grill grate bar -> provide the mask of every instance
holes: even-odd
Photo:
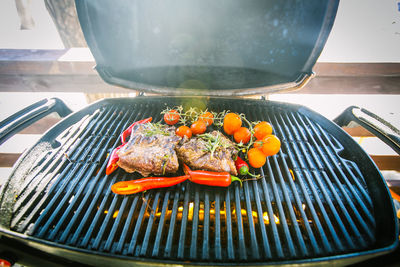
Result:
[[[154,257],[158,256],[160,248],[163,229],[165,219],[168,207],[168,201],[170,193],[171,192],[167,191],[164,196],[162,209],[160,218],[159,219],[159,223],[153,248],[152,255]]]
[[[245,181],[243,187],[245,195],[246,209],[247,218],[249,226],[251,241],[251,246],[253,258],[258,259],[260,258],[260,256],[257,238],[253,218],[253,212],[251,207],[250,198],[250,190],[248,184],[249,183]],[[258,194],[254,191],[254,195]],[[261,216],[260,219],[262,218]]]
[[[144,218],[144,216],[148,206],[148,194],[142,194],[141,200],[142,198],[142,203],[136,222],[133,234],[128,249],[128,254],[133,254],[136,247],[136,245],[138,241],[138,237],[140,233],[141,228]]]
[[[347,212],[344,208],[343,204],[335,189],[324,171],[322,172],[322,177],[315,171],[312,171],[314,177],[315,177],[319,187],[321,190],[333,214],[336,221],[337,221],[338,225],[341,230],[344,237],[351,248],[354,248],[354,243],[351,239],[349,234],[343,224],[338,213],[337,212],[335,207],[331,201],[331,199],[325,189],[325,186],[321,182],[322,178],[326,181],[330,190],[334,196],[339,205],[338,205],[341,209],[347,219],[351,220]],[[354,227],[352,222],[350,222],[350,226],[354,229],[352,229],[356,236],[358,235],[358,230]],[[310,150],[314,158],[316,158],[314,150]],[[302,146],[301,148],[303,153],[307,150]],[[312,135],[310,135],[310,139],[314,142]],[[314,165],[311,165],[312,170]],[[321,152],[322,157],[324,157]]]
[[[71,188],[67,191],[64,195],[61,201],[58,202],[57,208],[53,211],[51,216],[45,225],[37,235],[42,238],[60,211],[64,210],[63,207],[66,203],[67,200],[71,198],[75,187],[80,180],[75,178],[74,174],[69,176],[67,176],[65,181],[61,188],[59,188],[56,194],[51,201],[55,203],[58,199],[58,195],[65,191],[64,190],[67,185]],[[97,165],[93,165],[90,170],[90,171],[86,173],[86,169],[92,164],[83,164],[83,168],[78,173],[82,173],[82,175],[75,176],[77,177],[86,177],[81,185],[79,190],[77,196],[80,196],[84,189],[84,186],[89,182],[90,176],[96,169]],[[91,146],[88,144],[92,138],[80,138],[85,140],[83,144],[79,144],[81,148],[78,151],[76,158],[86,158]],[[54,238],[56,234],[63,224],[68,214],[74,206],[76,202],[77,198],[74,198],[73,204],[71,203],[61,219],[56,226],[49,238],[52,239]],[[97,138],[92,141],[92,145],[97,144],[93,154],[97,154],[103,146],[103,141],[110,139],[104,136],[101,143],[96,142]],[[73,174],[78,170],[82,163],[77,163],[77,167],[72,170]],[[42,214],[44,218],[50,212],[45,210]],[[102,122],[110,115],[109,111],[101,121]],[[54,185],[53,188],[57,188]],[[66,233],[64,231],[64,236]],[[90,131],[85,132],[89,133]],[[59,179],[59,181],[63,179]],[[70,182],[72,178],[72,182]],[[97,129],[98,127],[94,128]]]
[[[357,188],[362,195],[364,199],[371,208],[372,206],[372,201],[368,194],[367,190],[361,185],[359,181],[354,175],[342,157],[337,157],[337,159],[341,162],[343,167],[345,168],[351,179],[346,179],[347,182],[351,182],[352,185],[356,185]],[[303,128],[304,124],[304,123],[299,114],[295,114],[291,113],[287,115],[289,115],[294,126],[294,130],[299,129]],[[306,134],[302,131],[297,131],[299,130],[295,131],[297,132],[301,135],[301,139],[305,141],[306,145],[309,150],[312,150],[311,147],[310,143],[306,141],[307,139]],[[313,161],[318,165],[318,169],[322,169],[322,167],[319,160]],[[345,149],[339,143],[337,144],[341,146],[341,150]],[[354,167],[354,169],[358,171],[358,167]],[[352,162],[348,161],[347,163],[351,164],[351,163],[355,164]],[[303,122],[301,126],[299,122],[299,121]],[[358,177],[362,177],[361,173]]]
[[[117,204],[118,200],[117,196],[113,195],[111,204],[106,210],[108,211],[104,219],[101,223],[100,229],[99,229],[91,247],[91,249],[99,249],[100,246],[102,241],[102,238],[111,219],[115,211],[115,208]],[[109,198],[110,197],[108,194],[106,198],[105,196],[105,200]],[[109,201],[104,201],[107,202]]]
[[[314,184],[310,178],[310,172],[308,168],[304,164],[300,155],[302,155],[299,150],[297,146],[297,142],[294,141],[292,136],[285,122],[281,120],[278,122],[276,117],[272,120],[275,124],[278,131],[284,138],[285,142],[283,142],[290,160],[295,171],[300,185],[303,191],[303,193],[307,201],[308,208],[311,209],[312,213],[315,214],[314,219],[318,217],[313,205],[308,196],[307,189],[308,187],[311,190],[313,198],[316,202],[322,216],[322,222],[325,222],[333,241],[338,249],[342,251],[344,249],[342,243],[338,237],[331,221],[328,215],[320,197]],[[332,212],[336,213],[335,208],[331,204],[329,196],[328,197],[322,186],[322,191],[324,198],[328,203],[332,210]],[[330,247],[329,242],[325,237],[326,234],[322,229],[321,236],[324,242],[324,246],[328,248]],[[340,228],[346,233],[347,232],[338,218],[340,217],[335,217]],[[304,183],[301,178],[303,176],[300,174],[303,174],[307,183]],[[303,168],[297,166],[299,161],[303,166]],[[320,180],[319,176],[315,176],[317,182]],[[299,168],[302,172],[296,172]],[[311,169],[315,169],[311,165]],[[293,147],[294,152],[291,151]],[[281,129],[285,129],[285,132]],[[285,137],[287,133],[288,137]],[[349,236],[347,233],[345,236]],[[315,174],[315,171],[312,172]]]
[[[51,172],[54,168],[56,166],[61,162],[56,160],[62,158],[62,163],[67,162],[64,156],[67,150],[74,144],[85,129],[85,127],[94,127],[89,123],[98,115],[98,111],[94,114],[85,116],[81,121],[69,129],[60,134],[63,140],[61,143],[62,145],[51,152],[51,154],[46,158],[47,154],[44,155],[45,161],[40,164],[40,168],[36,171],[32,173],[32,178],[43,173],[47,173]],[[21,190],[23,192],[30,190],[34,193],[33,187],[34,189],[40,182],[40,179],[26,179],[25,183],[22,185]],[[26,202],[26,198],[30,199],[28,194],[24,194],[22,198],[19,198],[17,203],[21,203],[21,204]],[[37,182],[34,187],[32,185],[32,181],[33,183]],[[59,142],[56,139],[55,142]],[[82,142],[80,139],[78,142]],[[60,157],[61,154],[64,157]],[[42,159],[38,160],[41,161]]]
[[[91,215],[90,213],[86,213],[82,218],[78,226],[71,239],[67,244],[71,245],[75,245],[79,239],[80,235],[84,228],[86,223]],[[98,187],[98,191],[95,195],[91,200],[92,201],[86,211],[93,211],[97,201],[99,197],[102,193],[103,189],[107,183],[107,179],[101,179]],[[97,212],[98,215],[93,219],[93,223],[86,233],[86,237],[83,238],[82,243],[84,247],[89,241],[89,237],[92,231],[91,227],[93,227],[96,222],[94,219],[100,216],[99,212]],[[70,229],[77,219],[79,214],[80,213],[75,213],[72,221],[67,227],[67,229]],[[84,205],[91,194],[87,193],[85,198],[82,202],[79,208],[81,211]],[[91,192],[99,180],[100,174],[95,178],[95,182],[92,184],[90,192]],[[68,235],[66,230],[62,239],[65,240]],[[112,182],[116,180],[113,178]]]
[[[234,259],[234,249],[233,245],[232,228],[232,224],[231,207],[230,194],[231,188],[229,188],[226,190],[225,201],[225,209],[227,233],[227,258],[230,260]]]
[[[327,238],[327,235],[322,225],[316,210],[308,194],[305,183],[301,177],[302,177],[301,172],[294,170],[297,183],[298,183],[301,189],[302,194],[304,195],[306,206],[309,211],[311,214],[311,218],[312,220],[315,224],[316,229],[318,232],[322,242],[322,244],[325,250],[329,253],[330,253],[334,250],[333,249],[329,242]],[[331,224],[328,224],[328,229],[331,233],[332,235],[333,228],[332,230]],[[336,240],[334,240],[334,241],[338,247],[342,246],[340,242]],[[320,219],[324,220],[327,220],[326,214],[323,214],[323,218]],[[321,201],[317,201],[317,205],[321,205]],[[315,190],[312,191],[315,193]]]
[[[283,169],[286,175],[289,186],[287,190],[285,190],[285,182],[282,174],[280,171],[278,174],[280,182],[284,196],[286,202],[291,204],[287,207],[293,207],[287,191],[291,190],[291,195],[294,195],[294,200],[296,204],[297,209],[300,214],[303,223],[312,247],[315,254],[317,255],[320,253],[320,249],[318,245],[312,230],[309,223],[308,219],[303,209],[303,204],[300,199],[297,189],[293,181],[294,177],[290,173],[289,169],[286,162],[285,155],[281,150],[278,154],[283,166],[282,170]],[[300,231],[298,225],[295,214],[293,209],[288,208],[291,215],[292,220],[295,224],[295,228],[298,240],[300,243],[300,247],[304,256],[310,254],[306,251],[306,247]],[[321,235],[325,239],[323,243],[327,251],[331,251],[331,247],[329,245],[327,241],[321,225],[314,211],[312,214],[316,220],[317,229]],[[277,157],[273,157],[275,165],[279,170],[279,165],[277,161]],[[277,131],[282,132],[279,125],[276,125]],[[284,136],[283,142],[285,146],[287,142],[287,139]],[[270,117],[269,120],[272,121]],[[305,190],[302,191],[305,193]]]
[[[103,200],[102,200],[92,221],[93,223],[90,224],[85,235],[84,236],[82,242],[77,246],[83,247],[87,247],[90,241],[91,236],[94,230],[97,228],[101,221],[100,219],[104,214],[104,212],[108,197],[109,197],[110,193],[108,190],[103,197]],[[84,220],[82,220],[80,225],[78,229],[79,231],[79,228],[83,230],[84,224],[88,219],[90,215],[91,214],[87,214],[84,216]],[[93,206],[95,205],[100,194],[100,190],[101,190],[102,192],[103,188],[102,186],[93,200],[92,205],[93,203],[92,208],[94,208]],[[111,185],[115,182],[115,178],[114,177],[111,181]],[[70,242],[75,242],[75,241],[78,237],[72,238],[74,239]],[[104,180],[103,187],[106,183],[106,181]]]
[[[215,238],[214,242],[215,252],[215,257],[217,260],[221,260],[222,258],[222,254],[221,235],[221,224],[220,211],[221,213],[220,207],[221,203],[220,202],[220,192],[216,192],[215,197]]]
[[[51,232],[48,238],[53,240],[60,229],[64,224],[71,211],[75,206],[78,198],[82,193],[86,185],[89,181],[93,172],[97,169],[97,165],[91,165],[89,171],[85,171],[90,167],[88,165],[84,165],[84,168],[81,170],[88,174],[84,178],[84,180],[79,190],[76,194],[72,194],[77,183],[73,183],[69,191],[65,194],[63,199],[60,202],[56,209],[48,220],[48,225],[49,227],[58,216],[57,211],[62,210],[67,200],[73,198],[73,202],[69,203],[68,207],[62,216],[58,221],[56,226]],[[43,232],[47,231],[46,224],[42,229]]]
[[[172,244],[174,235],[174,231],[176,222],[178,209],[179,193],[179,189],[181,185],[179,185],[175,192],[173,204],[172,211],[170,219],[169,227],[166,244],[165,245],[165,250],[164,257],[169,257],[171,256]]]
[[[207,260],[205,259],[209,259],[209,241],[210,217],[210,202],[209,193],[205,192],[204,198],[204,202],[203,231],[203,235],[202,254],[202,259]]]
[[[281,202],[278,189],[276,183],[271,167],[270,159],[272,158],[275,160],[277,156],[267,157],[267,161],[264,166],[267,170],[269,181],[271,185],[275,203],[278,209],[279,216],[279,220],[284,222],[282,226],[285,240],[288,245],[289,254],[296,257],[296,252],[293,244],[291,235],[288,227],[286,223],[286,219]],[[277,245],[277,249],[278,257],[283,257],[283,253],[280,238],[279,232],[277,226],[275,222],[275,214],[274,216],[272,205],[270,205],[269,195],[267,187],[267,183],[263,183],[264,195],[269,197],[266,199],[269,221],[271,224],[274,239]],[[264,119],[269,116],[263,113],[259,106],[257,109],[257,114],[260,118]],[[297,222],[291,217],[292,221],[296,228],[297,236],[299,235]],[[286,192],[286,189],[284,183],[281,183],[282,192]],[[278,164],[275,165],[279,168],[275,168],[279,177],[281,175]],[[304,252],[305,246],[301,246],[302,252],[303,254],[307,254]],[[290,210],[291,205],[287,205],[287,208]],[[267,121],[272,121],[269,117]],[[288,201],[287,197],[285,201]],[[302,238],[298,239],[302,241]]]
[[[324,162],[327,162],[327,168],[331,174],[334,180],[337,187],[340,191],[344,198],[347,203],[349,204],[351,212],[356,216],[357,221],[361,226],[367,235],[370,241],[373,241],[374,238],[370,228],[368,227],[356,208],[353,203],[350,199],[347,193],[340,182],[339,179],[332,168],[328,160],[320,150],[318,149],[322,156],[321,156]],[[361,236],[355,226],[355,224],[346,210],[344,210],[344,204],[340,205],[340,206],[348,219],[350,227],[356,231],[356,236]],[[326,152],[330,160],[334,161],[334,160],[325,146],[324,147]],[[314,125],[306,118],[306,119],[311,126],[311,129],[316,132]],[[339,169],[340,173],[344,175],[341,171],[339,167],[335,162],[334,166]],[[317,139],[322,143],[321,137],[317,135]],[[346,180],[346,176],[342,176],[342,180]],[[367,218],[369,217],[367,214]]]
[[[342,169],[338,166],[338,162],[336,158],[332,152],[328,154],[329,158],[335,167],[339,172],[345,183],[352,194],[352,198],[354,198],[358,205],[361,209],[363,212],[364,217],[370,222],[368,223],[374,223],[373,215],[372,215],[370,211],[371,207],[368,209],[359,196],[360,195],[357,191],[356,193],[355,190],[348,179],[346,178],[349,177],[345,175]],[[321,136],[327,141],[329,146],[325,148],[331,147],[329,148],[333,149],[333,145],[332,143],[326,135],[325,132],[321,132],[322,130],[319,126],[317,126],[322,134]],[[346,167],[346,165],[342,160],[341,164],[342,162]],[[361,218],[361,215],[356,217]],[[357,209],[354,207],[355,210],[359,210]],[[353,203],[352,201],[349,202]],[[363,221],[365,220],[360,220]]]
[[[152,231],[152,228],[154,223],[155,217],[155,213],[157,210],[157,208],[159,200],[160,193],[158,190],[155,194],[152,207],[151,208],[151,212],[149,217],[147,226],[144,238],[143,239],[142,245],[141,247],[140,254],[138,254],[142,256],[146,255],[148,246],[149,246],[149,242]]]
[[[58,221],[56,226],[48,238],[53,240],[60,229],[63,225],[65,220],[69,217],[71,210],[75,207],[79,197],[81,196],[90,180],[92,177],[92,175],[99,166],[96,164],[83,164],[83,173],[86,175],[79,175],[85,177],[80,185],[78,183],[79,179],[73,179],[73,183],[69,184],[70,188],[65,194],[63,198],[59,203],[57,207],[48,221],[49,226],[56,217],[60,211],[64,210],[64,208],[66,201],[75,195],[78,197],[74,198],[72,202],[69,203],[68,207],[62,216]],[[107,137],[103,137],[100,142],[95,142],[99,139],[96,136],[92,144],[98,143],[98,146],[94,150],[93,154],[97,154],[99,151],[104,150],[103,145],[108,139]],[[91,151],[88,148],[82,156],[83,158],[87,158],[87,154]],[[74,190],[76,186],[79,186],[77,193],[74,194]],[[43,232],[47,230],[45,226],[42,230]],[[87,172],[87,169],[90,165],[90,168]],[[66,236],[66,230],[63,235]],[[90,141],[90,138],[85,140]],[[86,147],[87,143],[83,146]],[[67,182],[64,183],[67,184]]]
[[[106,185],[107,179],[104,179],[103,175],[107,162],[105,160],[99,171],[81,203],[68,226],[61,239],[64,242],[72,229],[76,222],[79,217],[83,216],[74,234],[68,244],[76,244],[81,233],[84,228],[86,223],[91,217],[91,213],[98,199],[102,193],[104,186]],[[110,128],[110,129],[114,129],[112,135],[115,135],[115,133],[120,132],[121,127],[128,114],[124,109],[120,109],[122,110],[113,114],[118,113],[118,115],[115,119],[112,116],[105,125],[109,125]],[[102,152],[103,155],[106,149],[109,145],[112,140],[111,138]],[[89,207],[85,210],[84,208],[89,199],[91,200]],[[114,149],[118,143],[118,140],[115,140],[113,147]],[[112,119],[118,125],[110,125]],[[94,197],[91,198],[93,195],[97,185],[98,185],[97,190]],[[83,244],[87,244],[88,239],[84,240]],[[120,118],[122,115],[122,119]],[[121,114],[126,113],[123,115]]]
[[[43,227],[36,235],[38,237],[43,238],[49,228],[58,215],[57,213],[62,207],[69,198],[79,180],[72,179],[77,176],[81,177],[86,171],[88,166],[86,165],[82,166],[82,164],[76,164],[74,168],[69,172],[63,185],[60,189],[51,200],[49,207],[49,209],[44,211],[37,221],[41,222],[42,219],[47,219]],[[62,194],[64,190],[68,187],[68,182],[72,180],[73,182],[66,194]],[[63,197],[60,201],[59,197]],[[47,216],[50,215],[50,217]]]
[[[183,258],[185,250],[186,234],[188,220],[184,219],[182,219],[181,223],[181,227],[179,237],[178,251],[177,258],[179,259]],[[182,218],[188,218],[189,206],[189,199],[190,183],[186,184],[186,189],[184,197],[183,204]]]
[[[134,212],[138,203],[139,197],[139,195],[136,195],[133,200],[131,206],[130,204],[130,209],[124,225],[123,229],[121,233],[120,240],[119,238],[117,249],[116,247],[116,252],[120,253],[122,252],[124,247],[125,241],[127,239],[130,226],[132,222],[134,214]]]
[[[331,211],[334,216],[335,220],[338,222],[338,226],[342,232],[343,237],[344,237],[350,246],[350,248],[354,248],[355,246],[354,242],[353,241],[350,237],[350,235],[342,221],[339,214],[335,207],[339,206],[340,209],[343,213],[345,218],[349,221],[350,227],[354,235],[358,236],[359,232],[357,228],[352,224],[352,220],[347,211],[344,207],[342,202],[332,185],[329,178],[326,173],[323,173],[322,176],[329,185],[329,188],[335,197],[335,200],[339,203],[336,205],[334,205],[329,197],[320,180],[319,179],[319,175],[317,181],[318,182],[318,186],[322,187],[322,191],[325,197],[326,198]],[[313,173],[314,177],[318,177],[316,173]],[[364,242],[362,238],[360,242]]]
[[[198,233],[199,215],[199,207],[200,203],[199,195],[199,191],[198,187],[195,187],[194,206],[193,212],[192,227],[191,241],[190,248],[190,258],[193,259],[197,258],[197,237]]]
[[[272,257],[271,250],[269,243],[269,241],[266,230],[264,222],[264,215],[262,209],[260,196],[258,192],[259,192],[258,184],[257,180],[252,182],[256,205],[257,213],[259,220],[258,224],[260,228],[261,234],[262,240],[263,238],[263,243],[264,253],[267,258],[271,258]]]
[[[315,255],[319,255],[320,253],[320,249],[316,240],[313,232],[310,225],[309,220],[303,208],[303,205],[300,199],[298,191],[293,181],[294,177],[291,176],[289,169],[284,156],[282,152],[278,152],[284,169],[286,174],[287,180],[289,184],[289,187],[294,198],[298,212],[299,212],[306,231]],[[285,199],[290,199],[286,201],[289,202],[291,198],[289,198],[287,193],[285,190],[284,195],[285,193]],[[324,248],[329,251],[332,249],[329,245],[328,247]],[[285,184],[282,178],[281,180],[281,184]],[[320,226],[321,228],[320,228],[316,230],[320,230],[323,228]],[[277,161],[275,164],[278,165]],[[305,244],[303,244],[304,246],[305,248]],[[304,208],[306,207],[305,205]],[[319,219],[318,222],[319,224]],[[320,232],[321,235],[321,231]]]
[[[290,198],[289,199],[288,191],[289,190],[284,187],[286,186],[281,171],[279,171],[277,177],[282,189],[281,191],[283,195],[284,201],[285,199],[287,209],[289,213],[289,217],[291,218],[292,224],[294,228],[296,237],[299,244],[300,252],[301,252],[301,256],[307,256],[310,254],[309,253],[306,246],[300,229],[296,218],[296,215],[294,214],[293,205]],[[274,164],[275,169],[278,170],[280,165],[278,163],[277,156],[273,156],[275,157],[272,157],[272,161]],[[281,151],[279,154],[280,158],[282,158],[283,154]]]
[[[326,251],[330,253],[332,249],[326,237],[326,234],[322,226],[316,211],[312,202],[309,196],[308,197],[308,192],[299,172],[297,170],[295,162],[296,162],[293,157],[289,144],[294,142],[290,142],[291,139],[288,139],[282,130],[280,124],[275,124],[276,130],[282,138],[283,146],[287,152],[288,158],[294,167],[294,171],[296,174],[297,179],[296,180],[300,187],[306,203],[309,210],[311,214],[313,222],[315,222],[316,227],[322,240],[322,243]],[[293,190],[293,191],[298,198],[297,190]],[[276,122],[276,118],[274,118],[274,122]],[[291,182],[291,179],[287,179]]]
[[[18,228],[19,231],[24,231],[35,215],[46,199],[38,197],[44,192],[41,189],[37,190],[41,183],[42,184],[47,185],[51,180],[52,177],[51,172],[57,173],[64,166],[68,159],[64,155],[64,154],[78,137],[83,130],[78,127],[74,127],[66,137],[66,142],[52,153],[50,157],[43,163],[43,166],[33,173],[32,177],[36,177],[33,184],[28,181],[33,179],[27,179],[27,182],[22,186],[21,193],[14,206],[14,213],[18,213],[12,220],[11,227],[15,227],[20,222],[31,206],[26,203],[31,199],[40,199],[39,204],[34,206],[34,208],[30,214]],[[90,117],[85,117],[79,126],[84,125],[88,122]],[[49,194],[53,191],[50,189],[48,193]],[[61,156],[63,160],[59,160]]]
[[[79,123],[70,130],[68,135],[64,137],[67,139],[63,145],[55,151],[52,156],[47,159],[47,161],[52,161],[52,163],[41,175],[40,173],[47,165],[45,162],[42,167],[35,175],[35,177],[38,173],[45,178],[43,179],[38,179],[37,177],[38,183],[34,186],[31,185],[30,193],[24,193],[24,196],[17,202],[15,207],[17,208],[25,203],[28,196],[31,196],[31,193],[35,193],[33,199],[38,199],[39,194],[42,194],[42,190],[36,190],[39,183],[43,186],[47,186],[50,182],[52,177],[51,172],[57,172],[64,167],[65,163],[70,159],[64,156],[66,152],[72,145],[82,133],[85,128],[90,122],[97,114],[97,113],[91,116],[87,116],[82,119],[80,123]],[[18,228],[22,231],[26,228],[31,221],[38,213],[47,200],[47,197],[41,197],[39,202],[37,205],[33,205],[34,209],[30,213],[30,214]],[[18,213],[16,217],[13,218],[13,225],[19,222],[27,211],[23,208],[20,213]],[[62,177],[67,173],[65,169],[60,176],[57,183],[61,181],[60,177]],[[47,195],[50,195],[55,188],[55,185],[47,192]],[[66,169],[68,170],[72,165],[67,165]],[[29,205],[25,205],[25,209],[29,207]],[[87,127],[89,128],[93,127],[93,123],[92,125]],[[84,136],[88,135],[85,131]],[[58,155],[58,159],[54,158]],[[82,139],[77,142],[82,142]],[[52,169],[57,166],[55,170]],[[25,191],[26,187],[22,190]]]
[[[266,181],[266,179],[264,178],[265,179],[261,179],[263,192],[264,192],[264,198],[267,208],[268,219],[272,230],[272,235],[278,259],[279,258],[283,258],[284,255],[282,245],[277,227],[274,216],[273,208],[272,206],[268,188]],[[261,171],[261,175],[265,177],[263,167],[259,170]]]
[[[268,171],[268,175],[272,188],[272,190],[277,208],[278,210],[279,217],[279,221],[284,223],[280,224],[283,229],[284,239],[285,237],[287,247],[289,251],[288,251],[291,256],[296,256],[296,252],[295,250],[293,241],[288,226],[286,218],[281,201],[278,189],[275,180],[275,176],[273,173],[270,161],[270,159],[268,159],[265,165]],[[271,156],[270,158],[273,157],[277,157],[275,156]],[[273,217],[272,220],[276,220]]]
[[[103,250],[106,251],[111,251],[111,249],[113,242],[114,242],[117,231],[122,220],[123,215],[127,206],[128,200],[130,198],[124,197],[123,196],[121,205],[119,207],[118,213],[116,218],[110,231]],[[113,217],[114,215],[116,213],[113,213]]]
[[[247,259],[247,254],[244,236],[243,223],[243,221],[241,212],[241,208],[240,199],[241,201],[239,190],[237,183],[235,184],[234,185],[235,201],[236,207],[236,216],[237,220],[236,220],[238,231],[239,259],[243,260]]]
[[[17,226],[19,231],[23,231],[27,228],[31,221],[33,221],[36,216],[40,211],[42,209],[43,205],[47,204],[47,198],[43,197],[39,201],[34,208],[33,208],[28,217],[24,218],[24,215],[28,212],[31,207],[30,205],[27,205],[19,211],[19,213],[13,218],[11,222],[11,227],[13,228]],[[52,177],[51,174],[47,174],[42,181],[42,182],[47,184],[50,182]],[[72,167],[72,165],[68,165],[59,176],[64,175],[69,172]],[[35,197],[39,197],[40,195],[39,191],[37,191],[34,196]],[[50,190],[47,194],[51,193],[51,191]],[[36,226],[39,223],[35,223]]]

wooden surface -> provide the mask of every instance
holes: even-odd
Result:
[[[104,92],[125,93],[133,92],[131,90],[109,85],[102,81],[94,69],[95,62],[91,60],[87,61],[80,61],[76,56],[69,57],[69,60],[63,60],[72,52],[68,50],[20,50],[0,49],[0,77],[1,91],[14,92],[73,92],[100,93]],[[316,75],[305,87],[292,93],[311,94],[400,94],[400,63],[317,63],[314,68]]]

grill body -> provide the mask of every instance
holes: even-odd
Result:
[[[121,265],[140,264],[213,264],[217,265],[320,264],[330,263],[347,264],[390,252],[397,246],[397,226],[392,202],[381,174],[367,154],[343,131],[335,124],[309,109],[296,105],[259,100],[175,97],[138,97],[131,99],[109,99],[103,100],[69,116],[51,129],[29,150],[19,160],[1,194],[1,233],[6,238],[30,248],[46,252],[65,259],[92,265],[106,265],[117,262]],[[250,121],[267,120],[273,125],[275,134],[283,141],[281,151],[276,155],[268,158],[264,168],[253,170],[263,175],[263,179],[244,182],[243,187],[233,183],[229,188],[215,188],[193,184],[188,182],[169,188],[152,190],[131,196],[120,196],[112,194],[110,187],[114,182],[139,178],[137,174],[128,174],[120,169],[109,176],[105,175],[107,154],[120,143],[119,134],[133,122],[151,116],[155,122],[161,119],[160,110],[178,105],[205,107],[214,111],[229,110],[245,114]]]

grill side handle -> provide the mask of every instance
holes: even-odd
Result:
[[[35,103],[17,112],[0,122],[0,145],[2,144],[18,132],[29,126],[35,122],[48,115],[55,112],[61,117],[65,117],[73,112],[63,101],[57,98],[46,98]]]
[[[365,128],[384,142],[391,147],[394,151],[400,155],[400,130],[398,129],[389,122],[375,114],[363,108],[355,106],[350,106],[342,112],[339,116],[334,119],[334,122],[340,126],[340,127],[347,126],[352,122],[354,122]]]

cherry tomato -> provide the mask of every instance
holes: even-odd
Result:
[[[203,113],[203,114],[199,116],[199,120],[200,120],[204,121],[207,125],[208,126],[212,125],[214,118],[213,114],[210,112],[207,112]]]
[[[263,166],[264,165],[266,161],[266,157],[260,149],[256,148],[252,148],[247,151],[248,160],[250,165],[255,168],[259,168]]]
[[[171,109],[173,110],[171,110],[164,114],[164,121],[169,125],[173,125],[177,123],[179,121],[180,117],[179,113],[175,110]]]
[[[191,127],[190,128],[192,132],[192,134],[197,135],[197,134],[201,134],[205,132],[207,127],[206,123],[203,121],[199,120],[195,122],[191,125]]]
[[[262,140],[262,147],[261,149],[265,156],[271,156],[276,154],[279,152],[281,145],[279,138],[274,135],[266,135]]]
[[[242,124],[242,120],[241,120],[240,116],[234,113],[229,113],[225,115],[223,123],[223,127],[226,134],[230,135],[234,134],[234,132],[240,128]]]
[[[273,134],[272,133],[272,129],[273,131],[271,124],[265,121],[263,121],[259,123],[254,127],[254,135],[257,140],[261,140],[263,138],[267,135]]]
[[[182,126],[178,127],[176,131],[176,135],[177,135],[183,138],[185,136],[190,139],[192,137],[192,133],[191,129],[187,126]]]
[[[242,142],[243,144],[247,144],[250,140],[251,137],[251,133],[249,129],[245,127],[240,127],[239,129],[234,132],[234,140],[238,143]]]

